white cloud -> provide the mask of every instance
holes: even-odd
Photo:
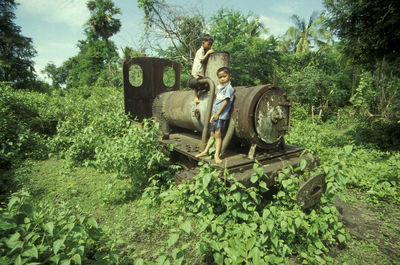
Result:
[[[20,4],[18,8],[22,10],[23,12],[30,13],[41,16],[45,21],[63,23],[68,25],[73,28],[80,27],[88,20],[89,16],[89,12],[86,6],[86,0],[32,0],[19,0]]]
[[[273,18],[265,16],[260,16],[260,20],[268,30],[268,34],[276,36],[283,35],[286,31],[291,25],[291,24],[288,20],[278,19]]]

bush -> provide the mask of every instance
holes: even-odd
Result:
[[[170,159],[164,155],[162,145],[158,142],[159,132],[158,124],[150,120],[143,120],[143,128],[133,124],[128,128],[123,136],[119,137],[109,137],[104,140],[103,144],[96,148],[96,152],[94,165],[101,171],[110,172],[116,172],[120,175],[126,176],[131,180],[132,186],[135,191],[141,191],[148,184],[151,177],[166,168]]]
[[[102,264],[116,264],[118,261],[116,255],[111,252],[109,248],[110,244],[105,238],[101,229],[94,218],[85,215],[76,209],[64,206],[56,209],[47,204],[34,205],[29,202],[30,196],[25,192],[21,192],[10,198],[7,209],[0,209],[0,264],[11,264],[86,264],[89,262],[102,261]]]
[[[47,157],[48,151],[45,140],[56,132],[56,121],[54,116],[51,111],[50,96],[46,94],[42,94],[37,92],[30,92],[18,90],[14,90],[5,83],[0,83],[0,168],[9,167],[16,164],[23,159],[28,157],[37,159]]]

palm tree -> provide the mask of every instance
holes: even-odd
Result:
[[[304,18],[301,19],[297,14],[292,15],[291,19],[295,25],[290,27],[286,32],[284,36],[283,42],[288,46],[288,50],[296,53],[308,51],[315,46],[321,47],[327,44],[332,41],[332,33],[322,26],[323,18],[315,10],[310,17],[307,25]]]
[[[120,9],[114,6],[114,2],[111,0],[90,0],[87,2],[87,6],[91,14],[91,16],[87,23],[93,30],[97,34],[105,41],[106,46],[108,51],[110,49],[109,44],[109,38],[120,30],[121,26],[121,23],[119,19],[114,18],[115,15],[121,14]],[[109,71],[111,74],[111,65],[110,58],[108,58]]]

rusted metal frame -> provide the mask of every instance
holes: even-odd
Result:
[[[167,91],[178,90],[180,89],[180,74],[181,64],[166,59],[147,57],[134,57],[136,58],[123,59],[123,66],[124,96],[125,112],[133,117],[137,117],[140,122],[144,118],[150,118],[152,115],[152,103],[154,98],[159,94]],[[136,87],[131,84],[129,80],[129,70],[131,66],[136,64],[140,66],[142,70],[143,76],[142,84]],[[175,73],[175,84],[171,87],[166,87],[163,81],[164,69],[168,66],[172,67]]]
[[[212,108],[215,95],[215,85],[214,83],[211,79],[207,78],[203,78],[198,80],[199,85],[200,84],[208,84],[209,88],[209,97],[208,101],[206,117],[205,118],[204,125],[202,133],[202,137],[200,149],[201,147],[202,151],[205,147],[207,142],[207,138],[209,127],[209,121],[211,117],[212,112]]]

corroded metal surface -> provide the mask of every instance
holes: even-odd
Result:
[[[229,58],[229,53],[225,52],[215,52],[211,54],[210,54],[207,62],[205,72],[205,76],[209,78],[214,82],[214,83],[216,87],[219,83],[217,75],[217,70],[221,68],[222,67],[229,67]]]
[[[281,93],[281,91],[274,87],[273,87],[263,94],[257,104],[255,112],[255,126],[257,134],[261,139],[264,142],[268,144],[275,144],[282,140],[284,135],[288,131],[288,127],[289,109],[290,103],[287,99],[284,93]]]
[[[140,121],[144,118],[150,118],[152,115],[152,107],[153,99],[159,94],[167,91],[178,90],[180,89],[180,74],[181,64],[165,59],[146,57],[137,57],[124,60],[123,61],[124,96],[125,112]],[[142,68],[143,76],[143,81],[140,86],[136,87],[131,84],[129,80],[129,70],[132,65],[137,65]],[[169,66],[172,67],[175,73],[175,81],[173,87],[167,87],[164,83],[163,79],[164,73],[164,69]]]
[[[297,204],[302,205],[303,208],[308,208],[319,202],[320,198],[325,191],[326,187],[325,179],[325,175],[324,174],[320,174],[315,176],[314,176],[302,185],[296,195]]]

